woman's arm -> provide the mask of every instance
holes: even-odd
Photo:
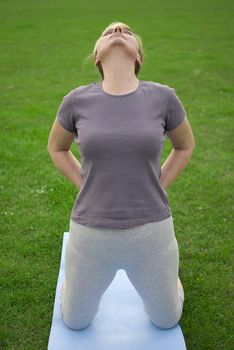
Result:
[[[55,119],[54,123],[51,130],[48,141],[47,149],[55,166],[56,166],[63,175],[77,187],[80,188],[82,180],[80,172],[81,166],[79,162],[73,154],[70,149],[72,142],[77,134],[69,132],[61,125],[57,119]]]
[[[171,152],[166,160],[163,164],[161,168],[160,185],[166,190],[168,186],[169,186],[185,167],[192,155],[193,151],[195,147],[195,141],[191,127],[187,118],[185,115],[185,119],[181,122],[179,126],[171,131],[165,132],[171,141],[173,148]]]

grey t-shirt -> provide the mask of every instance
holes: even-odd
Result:
[[[61,125],[68,131],[76,133],[75,141],[80,155],[82,183],[71,212],[71,220],[87,226],[112,228],[130,228],[150,222],[163,220],[171,215],[167,193],[161,186],[159,182],[161,171],[160,160],[166,135],[165,130],[170,131],[177,127],[185,117],[186,112],[174,89],[162,84],[150,81],[139,80],[139,86],[135,91],[120,95],[113,95],[106,92],[102,89],[101,82],[95,82],[77,87],[64,96],[56,115]]]

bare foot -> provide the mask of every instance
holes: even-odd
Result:
[[[61,300],[60,305],[60,309],[63,316],[63,309],[62,311],[64,300],[64,296],[66,285],[66,283],[64,279],[61,289],[60,296],[60,302]]]
[[[184,300],[184,290],[181,282],[179,276],[178,279],[178,287],[179,293],[182,298],[183,302]]]

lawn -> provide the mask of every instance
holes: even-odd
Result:
[[[92,51],[96,40],[107,25],[116,20],[128,23],[141,36],[145,55],[143,64],[138,78],[157,82],[173,87],[183,103],[195,137],[196,147],[188,165],[168,189],[168,193],[180,255],[180,276],[185,292],[184,312],[180,322],[188,350],[230,350],[233,343],[233,286],[231,282],[231,271],[233,247],[233,143],[233,50],[233,3],[229,1],[174,0],[161,2],[149,0],[124,2],[57,0],[5,1],[0,2],[1,52],[0,56],[1,84],[0,102],[1,106],[0,124],[1,142],[0,156],[1,162],[0,178],[1,208],[1,269],[0,348],[6,350],[46,350],[51,324],[55,292],[60,262],[63,233],[69,229],[70,212],[78,190],[54,166],[47,151],[47,140],[57,110],[63,96],[76,87],[101,80],[101,76],[91,61],[82,62]],[[166,139],[161,164],[166,159],[171,149],[170,141]],[[80,159],[75,142],[71,150]]]

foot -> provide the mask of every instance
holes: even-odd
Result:
[[[60,297],[60,302],[61,300],[60,305],[60,309],[63,316],[63,309],[62,311],[64,300],[64,296],[66,285],[65,279],[64,281],[61,288]]]
[[[184,290],[181,282],[179,276],[178,279],[178,289],[180,297],[181,297],[182,301],[184,301]]]

